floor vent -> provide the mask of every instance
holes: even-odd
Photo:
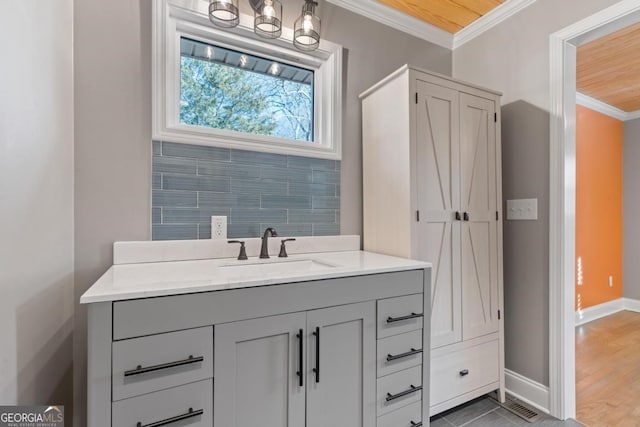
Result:
[[[530,423],[537,421],[541,416],[534,410],[530,408],[519,402],[513,400],[507,397],[505,403],[501,404],[502,407],[521,418]]]

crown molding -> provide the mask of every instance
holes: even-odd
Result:
[[[326,0],[330,3],[398,30],[448,49],[453,50],[492,28],[536,1],[537,0],[507,0],[499,6],[461,30],[454,34],[448,32],[374,0]]]
[[[457,48],[477,37],[481,34],[487,31],[535,2],[537,0],[507,0],[500,5],[459,31],[454,36],[453,49]]]
[[[640,110],[630,112],[626,112],[611,105],[577,91],[576,96],[576,104],[586,107],[616,119],[623,121],[632,120],[640,118]]]
[[[452,50],[454,43],[454,36],[450,33],[435,26],[392,8],[374,0],[327,0],[328,2],[345,9],[388,26],[448,49]]]

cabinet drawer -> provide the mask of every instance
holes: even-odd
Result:
[[[408,333],[397,335],[378,340],[377,345],[377,377],[379,378],[387,375],[396,372],[422,364],[423,355],[421,351],[423,347],[422,330],[416,330]]]
[[[499,381],[499,342],[496,340],[451,353],[443,354],[431,360],[430,394],[431,396],[430,407],[483,386]]]
[[[212,379],[207,380],[168,389],[112,403],[112,426],[117,427],[136,427],[152,425],[166,425],[160,423],[165,421],[167,425],[198,427],[210,427],[213,423],[212,409],[213,405],[213,390]]]
[[[112,369],[113,399],[115,401],[208,378],[213,377],[213,327],[200,328],[161,334],[121,341],[114,342],[112,347],[113,353]]]
[[[382,416],[377,419],[377,427],[413,427],[416,425],[420,425],[422,418],[421,414],[422,412],[422,407],[421,402],[417,402]]]
[[[377,337],[382,338],[419,329],[423,328],[423,294],[416,294],[406,296],[386,299],[378,301]]]
[[[421,401],[422,393],[421,389],[422,383],[422,367],[419,366],[392,374],[377,380],[377,412],[378,416],[388,413],[412,403]]]

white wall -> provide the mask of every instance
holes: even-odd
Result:
[[[543,201],[537,222],[505,222],[505,337],[506,368],[545,385],[549,384],[548,374],[548,242],[539,236],[548,236],[548,211],[545,207],[549,197],[549,132],[547,127],[535,126],[518,126],[513,123],[527,123],[532,114],[539,123],[545,122],[549,109],[549,35],[615,3],[616,0],[539,0],[502,23],[455,50],[453,54],[453,76],[503,92],[503,165],[508,165],[513,173],[503,175],[504,196],[512,198],[537,197]],[[534,155],[523,157],[522,150],[514,149],[525,142]]]
[[[73,289],[73,118],[72,43],[72,0],[22,0],[3,2],[0,17],[0,51],[3,55],[0,70],[0,404],[63,404],[71,412]]]

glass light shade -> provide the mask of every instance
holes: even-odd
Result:
[[[321,23],[319,17],[315,15],[315,8],[317,4],[315,1],[306,0],[303,6],[301,16],[294,22],[294,33],[293,42],[294,46],[300,50],[307,51],[312,51],[318,48],[320,41],[320,27]]]
[[[212,23],[218,26],[227,28],[236,27],[239,23],[239,15],[238,0],[211,0],[209,6],[209,18]]]
[[[263,0],[256,9],[254,15],[254,32],[258,35],[264,38],[274,39],[280,37],[282,30],[282,4],[277,0]]]

